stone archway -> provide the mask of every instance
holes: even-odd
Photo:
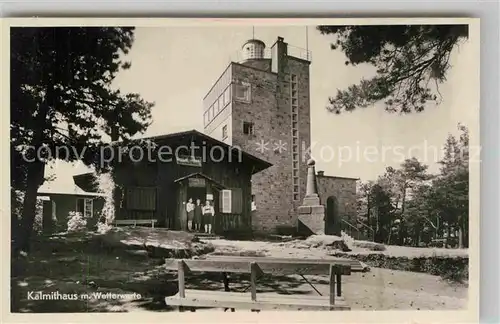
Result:
[[[340,236],[341,227],[339,214],[338,213],[338,199],[334,196],[329,196],[326,201],[326,205],[325,226],[325,234],[330,235],[336,235]]]

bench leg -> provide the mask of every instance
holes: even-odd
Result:
[[[330,265],[330,280],[329,289],[330,287],[329,296],[329,301],[331,306],[335,305],[335,290],[336,286],[335,282],[336,276],[336,269],[337,267],[333,265]]]
[[[222,275],[223,277],[224,291],[229,292],[230,290],[229,285],[229,281],[228,276],[226,272],[223,272]],[[235,312],[235,309],[233,308],[231,308],[231,312]],[[226,308],[225,307],[224,312],[228,310],[228,308]]]

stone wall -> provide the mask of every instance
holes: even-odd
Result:
[[[249,102],[237,101],[233,92],[229,110],[220,115],[213,123],[205,128],[205,132],[214,138],[221,139],[222,129],[226,124],[229,132],[226,142],[273,164],[273,166],[252,176],[252,192],[255,196],[256,209],[252,218],[252,230],[265,233],[276,232],[276,227],[288,226],[293,227],[297,225],[297,209],[300,205],[305,194],[307,162],[310,157],[309,150],[311,139],[310,108],[310,87],[309,62],[286,55],[287,45],[281,37],[274,46],[277,54],[272,59],[253,59],[231,64],[223,75],[231,75],[230,81],[233,85],[244,82],[251,84],[251,97]],[[292,74],[297,75],[298,101],[298,119],[297,123],[298,135],[297,143],[292,143],[292,116],[290,79]],[[294,198],[293,185],[293,169],[292,144],[298,145],[299,189],[299,196]],[[244,121],[254,123],[254,135],[243,134]]]
[[[234,82],[247,82],[251,84],[251,102],[239,102],[233,99],[232,120],[232,145],[240,146],[244,150],[274,164],[270,168],[252,176],[252,191],[255,195],[257,209],[252,220],[252,228],[259,232],[274,232],[277,226],[297,226],[297,208],[300,204],[305,194],[305,184],[307,168],[306,163],[309,158],[307,154],[310,143],[309,63],[304,61],[285,58],[283,73],[278,74],[269,72],[267,65],[263,66],[264,70],[257,69],[254,64],[247,66],[248,62],[244,64],[233,64],[232,76]],[[299,166],[299,198],[294,201],[293,192],[292,163],[291,100],[290,77],[291,73],[297,75],[299,108],[298,125],[299,138],[297,143],[299,150],[297,154]],[[243,121],[254,122],[254,135],[243,134]],[[263,150],[259,150],[257,143],[267,143]],[[264,63],[264,60],[256,63]]]
[[[338,214],[339,217],[352,223],[356,216],[356,183],[357,179],[321,175],[317,175],[318,193],[321,204],[326,206],[328,197],[332,196],[336,198]]]

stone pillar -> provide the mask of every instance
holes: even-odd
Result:
[[[315,161],[311,159],[308,162],[308,169],[306,183],[306,193],[302,205],[298,207],[298,231],[303,234],[309,235],[314,234],[325,234],[325,208],[322,204],[321,206],[317,188],[315,169]]]

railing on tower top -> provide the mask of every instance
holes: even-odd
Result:
[[[297,58],[311,62],[312,60],[312,52],[306,49],[290,45],[288,45],[288,50],[287,48],[288,54],[287,52],[288,56],[296,57]]]
[[[287,52],[287,56],[293,57],[311,62],[312,60],[312,54],[309,50],[302,48],[290,45],[288,45]],[[243,61],[244,57],[242,51],[233,52],[230,56],[230,61],[237,62]],[[267,59],[271,59],[272,55],[272,48],[264,48],[263,58]]]

